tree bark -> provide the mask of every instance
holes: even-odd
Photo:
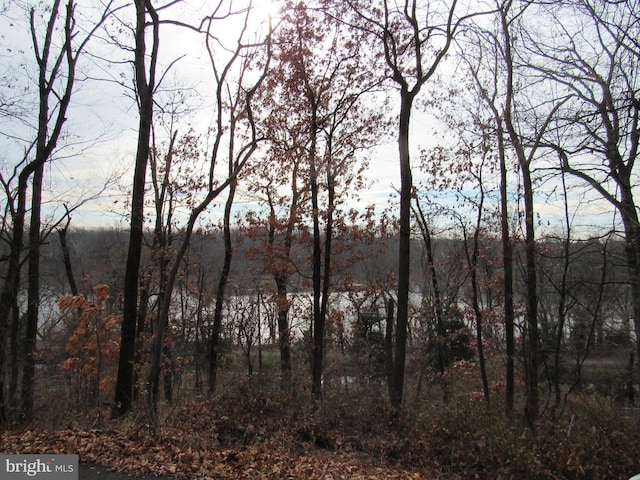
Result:
[[[625,175],[624,181],[617,181],[620,188],[620,215],[623,223],[625,235],[625,254],[629,272],[632,296],[632,301],[634,317],[634,325],[636,337],[636,355],[640,360],[640,225],[632,191],[630,169],[629,173]]]
[[[391,398],[394,391],[393,346],[393,334],[395,302],[393,298],[389,298],[386,304],[386,310],[385,341],[384,345],[385,347],[385,357],[387,380],[387,385],[389,398]]]
[[[324,240],[324,257],[323,272],[317,275],[321,281],[321,292],[317,292],[321,298],[319,315],[314,316],[313,377],[313,384],[315,388],[314,402],[317,404],[321,399],[321,393],[324,357],[324,341],[331,273],[331,252],[333,236],[333,213],[335,206],[335,183],[331,163],[331,148],[329,145],[327,157],[326,167],[328,201]],[[314,296],[316,292],[316,268],[320,269],[320,253],[316,259],[316,247],[319,253],[321,247],[319,233],[316,229],[318,224],[314,223]],[[314,212],[317,212],[317,191],[314,205]],[[311,167],[315,170],[315,164]],[[319,237],[315,238],[317,232]]]
[[[219,342],[222,325],[223,310],[226,288],[228,281],[233,253],[230,221],[232,208],[236,190],[237,181],[233,181],[230,186],[228,196],[225,205],[223,221],[223,231],[225,254],[216,294],[216,300],[212,330],[210,338],[209,355],[210,353],[209,372],[209,394],[215,393],[217,378],[219,347]]]
[[[533,188],[529,164],[521,165],[521,170],[523,178],[523,187],[525,210],[525,245],[526,289],[527,293],[526,298],[527,338],[528,352],[526,356],[526,375],[527,397],[525,412],[530,421],[534,422],[539,417],[539,404],[538,371],[540,363],[540,352],[537,313],[538,302],[537,289],[535,231]]]
[[[476,322],[476,333],[478,356],[480,367],[484,398],[487,403],[490,401],[490,393],[484,352],[483,337],[483,315],[480,308],[479,297],[479,290],[477,277],[480,237],[484,200],[484,188],[482,184],[482,176],[478,176],[480,195],[476,220],[475,229],[473,236],[473,243],[471,255],[468,254],[467,236],[465,232],[465,250],[470,271],[470,275],[472,294],[472,306]]]
[[[159,23],[157,14],[151,4],[151,0],[135,0],[136,16],[136,24],[134,57],[136,92],[139,104],[139,117],[138,136],[131,204],[131,216],[129,242],[124,282],[123,313],[118,371],[113,412],[113,417],[119,417],[131,410],[132,404],[134,372],[133,367],[136,339],[136,327],[138,303],[138,287],[143,239],[144,201],[146,173],[150,150],[150,142],[153,117],[153,102],[155,83],[155,76],[159,42]],[[149,75],[147,79],[147,48],[145,34],[147,25],[146,20],[147,12],[151,16],[153,28],[152,50],[149,59]]]
[[[411,110],[414,96],[407,90],[405,85],[401,87],[401,101],[398,142],[401,179],[399,223],[399,242],[397,308],[395,336],[395,348],[393,378],[393,389],[390,401],[393,409],[399,409],[402,403],[405,371],[408,319],[409,313],[410,264],[411,230],[410,226],[411,208],[411,197],[413,184],[409,151],[409,130]]]
[[[507,18],[507,12],[504,8],[501,12],[501,23],[504,42],[504,58],[506,66],[506,95],[503,113],[506,127],[513,148],[516,154],[522,175],[525,216],[525,239],[526,323],[527,327],[526,336],[527,348],[525,352],[526,392],[526,403],[525,412],[531,425],[537,420],[539,411],[538,373],[539,363],[539,342],[537,313],[538,301],[537,293],[535,227],[533,187],[532,182],[530,160],[532,154],[527,158],[521,138],[514,125],[513,118],[515,87],[511,32]]]
[[[312,115],[309,126],[310,142],[309,156],[310,168],[310,183],[312,207],[313,239],[312,272],[313,307],[312,322],[312,351],[311,355],[312,365],[312,382],[311,391],[314,410],[319,405],[322,393],[322,378],[324,347],[324,326],[325,320],[322,316],[321,305],[321,293],[322,267],[319,208],[319,193],[316,151],[318,126],[317,115],[317,99],[309,92],[309,99]]]
[[[24,359],[22,379],[21,409],[22,416],[25,421],[30,421],[33,416],[35,383],[36,344],[39,314],[40,294],[40,234],[41,220],[42,186],[44,171],[44,161],[34,173],[32,184],[32,199],[29,238],[27,305],[26,327],[24,341]]]
[[[67,240],[67,234],[70,220],[70,216],[67,223],[64,227],[58,229],[58,234],[63,257],[63,262],[65,267],[65,271],[72,296],[77,296],[79,293],[73,270],[69,246]]]
[[[504,133],[502,127],[502,121],[497,115],[496,117],[500,170],[500,218],[502,251],[504,310],[506,362],[505,414],[510,418],[513,414],[515,391],[515,317],[513,299],[513,256],[509,230],[506,154],[504,142]]]
[[[559,409],[561,402],[561,381],[560,377],[561,349],[564,337],[564,331],[567,315],[568,278],[570,263],[571,230],[565,173],[561,171],[562,191],[565,199],[564,206],[564,217],[566,232],[566,237],[563,243],[562,254],[562,273],[560,283],[558,290],[559,298],[557,310],[557,324],[555,330],[555,342],[553,372],[554,402],[554,410]]]
[[[8,356],[6,341],[10,322],[12,318],[12,351],[17,354],[17,336],[19,317],[19,312],[13,310],[18,308],[17,301],[20,278],[21,256],[23,247],[26,207],[27,183],[29,177],[33,171],[33,165],[29,168],[25,168],[18,177],[17,204],[12,220],[12,234],[8,264],[3,290],[0,299],[0,423],[5,423],[10,415],[7,409],[7,400],[4,396],[5,389],[4,382]],[[14,362],[13,369],[17,369],[17,363]],[[15,394],[14,389],[10,395]],[[13,387],[17,387],[17,383]]]

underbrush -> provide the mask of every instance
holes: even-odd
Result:
[[[560,419],[541,418],[533,431],[524,418],[515,415],[508,421],[500,404],[489,405],[465,399],[443,402],[427,402],[409,407],[398,413],[391,410],[383,399],[353,394],[326,394],[320,408],[313,412],[306,397],[242,386],[207,400],[195,400],[167,409],[163,431],[189,431],[189,441],[212,448],[244,448],[257,445],[283,449],[295,455],[323,452],[353,455],[366,463],[403,469],[424,474],[426,478],[612,479],[626,479],[640,471],[640,416],[637,410],[627,409],[607,399],[588,397],[573,397]]]
[[[447,402],[435,400],[436,395],[412,398],[399,413],[391,409],[379,384],[373,383],[364,385],[327,383],[322,402],[312,409],[310,392],[295,381],[292,388],[280,389],[277,382],[238,381],[228,378],[214,396],[185,396],[170,405],[163,402],[159,406],[161,426],[152,429],[142,408],[117,421],[96,415],[93,410],[82,420],[76,411],[67,410],[67,420],[61,408],[56,414],[57,427],[47,423],[49,429],[68,429],[101,432],[110,438],[126,438],[126,445],[138,443],[165,451],[167,446],[181,452],[228,461],[229,452],[278,452],[279,458],[341,458],[347,462],[411,472],[424,479],[512,479],[627,479],[640,471],[640,412],[607,398],[583,395],[571,396],[560,418],[552,418],[547,409],[533,428],[518,411],[508,420],[499,398],[495,395],[490,406],[468,395],[450,396]],[[121,458],[131,447],[114,452],[108,458]]]

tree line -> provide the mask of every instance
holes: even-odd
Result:
[[[315,409],[321,402],[327,340],[342,328],[332,297],[339,291],[370,312],[358,312],[363,339],[375,331],[382,345],[389,401],[395,410],[402,407],[407,363],[419,337],[442,374],[450,365],[452,330],[472,325],[484,399],[489,402],[491,385],[485,359],[494,343],[504,361],[506,414],[513,414],[518,368],[523,372],[526,417],[533,423],[539,417],[543,379],[552,386],[555,407],[561,407],[564,381],[559,373],[567,351],[584,355],[611,325],[604,319],[611,314],[625,325],[620,341],[635,347],[629,361],[630,372],[640,352],[640,231],[634,197],[634,164],[638,148],[638,13],[631,1],[522,2],[506,0],[468,6],[455,1],[283,2],[278,15],[255,18],[259,5],[221,0],[199,18],[181,15],[180,4],[136,0],[133,7],[112,2],[99,8],[55,0],[51,7],[21,6],[2,15],[26,16],[11,28],[25,28],[31,45],[22,54],[38,88],[15,89],[25,79],[3,76],[0,106],[3,140],[22,156],[3,160],[3,283],[0,301],[0,416],[32,418],[42,304],[42,248],[57,230],[70,294],[59,307],[77,320],[76,345],[89,332],[118,331],[109,341],[118,357],[112,413],[117,417],[129,413],[139,392],[145,392],[145,411],[155,424],[162,377],[167,372],[180,288],[188,290],[200,306],[213,305],[212,318],[196,326],[199,359],[207,359],[207,392],[214,394],[228,312],[232,274],[255,268],[261,289],[268,282],[283,388],[291,388],[293,320],[300,313],[292,307],[293,288],[310,296],[303,315],[310,361],[311,401]],[[76,88],[99,81],[122,84],[137,112],[135,160],[127,186],[127,240],[122,242],[124,265],[104,265],[119,274],[112,285],[81,293],[66,239],[73,213],[98,192],[74,202],[53,199],[65,208],[59,218],[43,218],[45,173],[64,161],[63,141],[82,133],[66,131]],[[169,75],[180,71],[180,59],[163,57],[163,46],[174,30],[198,37],[206,68],[206,114],[211,123],[200,131],[188,100],[189,88],[167,87]],[[366,191],[368,167],[379,144],[397,142],[400,179],[397,208],[353,208],[351,200]],[[575,220],[599,200],[610,209],[595,238],[585,239]],[[416,111],[431,113],[446,129],[444,138],[414,130],[411,120]],[[559,211],[555,232],[543,229],[538,210],[552,203]],[[118,81],[106,74],[96,80],[90,67],[106,70],[127,64]],[[218,226],[202,224],[216,202],[224,206]],[[202,249],[212,231],[221,236],[215,255]],[[454,237],[444,255],[437,246],[443,236]],[[253,206],[237,215],[238,195]],[[388,264],[390,245],[395,248],[393,269]],[[17,373],[18,337],[23,369]],[[84,371],[100,372],[93,362]]]

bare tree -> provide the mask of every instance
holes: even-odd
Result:
[[[513,282],[513,249],[510,236],[508,196],[508,163],[509,153],[507,147],[503,112],[500,104],[504,91],[502,71],[502,48],[496,34],[489,31],[478,30],[478,36],[472,41],[472,48],[466,48],[469,44],[462,43],[463,51],[462,60],[466,65],[476,91],[489,112],[489,120],[481,123],[486,123],[482,131],[493,131],[493,138],[498,159],[500,202],[500,226],[502,251],[504,322],[505,326],[506,372],[505,406],[507,416],[511,416],[514,404],[515,384],[515,324]]]
[[[160,35],[160,20],[151,0],[135,0],[136,18],[134,57],[135,89],[138,106],[139,122],[136,155],[131,198],[131,214],[128,250],[124,282],[123,317],[121,329],[120,354],[113,413],[115,417],[124,415],[132,408],[132,402],[134,377],[133,364],[135,350],[136,326],[138,315],[138,293],[141,257],[143,240],[144,204],[146,173],[150,150],[151,131],[153,120],[153,114]],[[147,33],[150,27],[152,31],[150,52],[147,46]]]
[[[98,20],[86,30],[76,24],[76,4],[71,0],[64,4],[59,0],[55,0],[48,11],[43,25],[37,24],[38,13],[35,6],[29,10],[29,24],[33,51],[37,65],[38,113],[36,124],[32,127],[35,133],[32,143],[26,147],[24,157],[16,166],[11,179],[1,178],[10,204],[12,235],[6,277],[0,300],[0,422],[6,418],[4,395],[4,373],[6,366],[6,349],[4,345],[7,329],[12,313],[15,322],[18,318],[17,303],[26,216],[27,190],[31,181],[31,206],[28,259],[28,290],[27,323],[24,343],[26,360],[23,365],[23,372],[21,397],[23,418],[27,420],[31,418],[33,411],[35,360],[35,346],[37,330],[40,288],[40,259],[42,186],[44,175],[44,167],[54,154],[63,131],[76,82],[76,73],[78,62],[90,40],[111,13],[112,3],[107,4]],[[63,22],[61,44],[56,36],[59,26]],[[17,186],[11,190],[11,182],[17,178]]]
[[[164,332],[168,323],[173,290],[183,258],[188,248],[194,228],[199,217],[208,207],[215,198],[237,179],[239,173],[252,156],[256,149],[260,140],[253,114],[252,105],[253,96],[266,75],[271,57],[271,28],[267,33],[265,39],[247,44],[246,38],[251,8],[247,8],[241,15],[242,21],[235,46],[222,61],[217,55],[216,48],[220,46],[213,33],[217,19],[215,13],[205,18],[204,22],[207,46],[215,80],[215,108],[216,124],[214,130],[213,148],[210,155],[204,195],[193,207],[189,213],[181,242],[177,247],[168,272],[164,296],[159,307],[157,328],[153,338],[151,366],[147,378],[147,407],[151,420],[157,425],[157,398],[154,394],[157,388],[163,349]],[[229,175],[219,184],[214,174],[218,161],[225,156],[232,166]],[[230,98],[237,110],[226,108],[225,101]],[[222,149],[226,138],[228,146],[226,154]],[[227,131],[237,134],[232,137],[227,135]],[[238,68],[235,79],[233,68]],[[239,96],[238,102],[232,100]]]
[[[510,17],[512,4],[508,2],[502,6],[500,13],[504,46],[504,58],[506,73],[506,82],[504,118],[507,133],[518,162],[522,179],[524,203],[525,233],[526,306],[527,344],[528,348],[525,352],[527,399],[525,410],[528,419],[533,423],[538,417],[539,411],[538,371],[541,364],[540,342],[538,330],[538,297],[536,257],[534,199],[534,189],[532,171],[532,163],[543,146],[542,141],[543,136],[556,116],[557,112],[569,98],[566,94],[558,98],[545,99],[552,105],[547,109],[541,104],[535,108],[541,112],[535,114],[534,126],[529,127],[533,134],[525,133],[517,126],[517,117],[525,112],[519,112],[519,105],[515,97],[520,94],[517,89],[516,55],[513,49],[517,20],[529,5],[523,4],[523,10],[517,11]]]
[[[457,0],[433,3],[410,0],[398,3],[385,0],[372,3],[349,0],[348,4],[355,15],[354,24],[368,32],[382,52],[389,76],[399,90],[400,98],[400,107],[398,129],[398,142],[401,183],[400,190],[400,228],[397,305],[395,336],[395,349],[391,403],[394,408],[400,408],[403,394],[409,309],[410,246],[411,229],[410,224],[413,181],[410,154],[409,130],[413,103],[424,85],[432,79],[449,50],[456,34],[461,28],[465,21],[476,14],[468,12],[461,13]]]
[[[550,132],[545,138],[549,145],[557,151],[562,163],[561,169],[595,191],[619,212],[625,240],[625,253],[633,299],[635,336],[640,339],[640,225],[634,187],[638,184],[635,166],[640,142],[640,75],[637,67],[640,60],[638,41],[640,16],[631,2],[602,2],[587,0],[577,0],[565,6],[550,6],[546,12],[551,22],[553,38],[531,38],[530,48],[534,58],[533,68],[542,76],[573,95],[574,100],[567,105],[557,123],[557,130]],[[566,23],[555,20],[567,14],[575,16],[580,22]],[[640,357],[640,341],[636,341],[636,357]]]

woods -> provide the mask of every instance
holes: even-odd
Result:
[[[525,439],[566,428],[599,428],[598,414],[620,419],[615,428],[626,444],[613,477],[636,473],[640,339],[640,228],[635,200],[639,138],[638,9],[632,2],[573,0],[569,2],[495,1],[475,5],[446,0],[273,2],[218,0],[199,10],[185,2],[136,1],[132,4],[79,2],[6,5],[0,13],[1,25],[15,34],[3,38],[0,110],[2,217],[0,253],[0,424],[8,431],[49,416],[52,429],[74,422],[103,427],[141,421],[152,437],[174,428],[173,417],[204,408],[220,445],[252,447],[280,440],[336,451],[343,445],[375,457],[378,448],[384,461],[427,476],[442,472],[401,440],[413,436],[426,452],[435,447],[427,438],[446,439],[447,417],[452,420],[452,442],[469,447],[467,413],[486,429],[469,435]],[[571,461],[588,462],[585,445],[567,433],[562,445],[571,452],[554,467],[559,478],[611,478]],[[384,429],[369,424],[379,412],[393,442],[384,445]],[[289,418],[294,430],[281,431],[274,418]],[[357,437],[372,435],[373,441],[344,436],[350,421]],[[604,462],[614,446],[592,455]],[[510,468],[495,460],[492,469]]]

